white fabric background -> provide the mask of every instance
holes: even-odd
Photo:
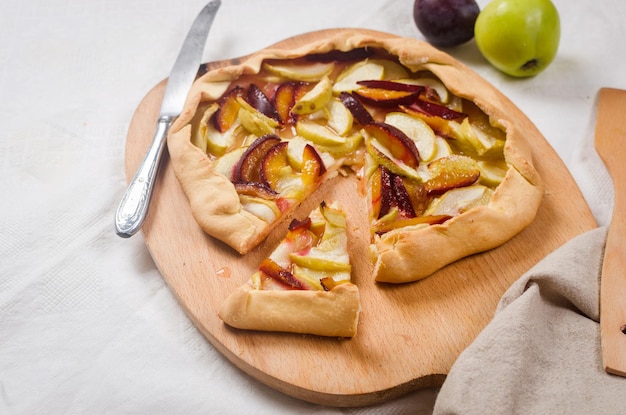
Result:
[[[113,213],[125,189],[124,152],[126,133],[133,111],[146,93],[168,74],[187,30],[205,0],[3,0],[0,4],[0,306],[0,414],[115,414],[348,413],[430,413],[437,391],[420,391],[376,407],[347,409],[326,408],[293,399],[261,385],[228,363],[208,344],[183,313],[160,276],[139,235],[124,241],[113,232]],[[600,225],[609,223],[612,200],[612,186],[592,146],[596,95],[600,86],[626,87],[626,60],[623,41],[626,37],[626,1],[554,0],[561,14],[562,39],[558,57],[546,71],[533,79],[515,80],[496,72],[478,55],[473,42],[448,52],[468,64],[511,98],[536,124],[564,160],[581,187]],[[318,0],[314,2],[291,0],[223,0],[205,51],[205,61],[237,57],[301,32],[334,27],[361,27],[421,38],[412,21],[412,0]]]

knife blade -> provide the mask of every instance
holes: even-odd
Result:
[[[626,376],[626,238],[626,189],[624,185],[626,178],[626,123],[623,118],[623,113],[626,106],[626,91],[612,88],[601,88],[599,94],[594,144],[612,179],[615,197],[612,216],[608,231],[601,274],[600,289],[600,334],[603,365],[606,372],[621,376]]]
[[[164,150],[167,134],[174,119],[182,112],[186,98],[200,66],[207,37],[216,14],[221,4],[221,0],[212,0],[204,6],[195,19],[184,41],[167,81],[155,132],[150,146],[144,158],[121,200],[115,215],[115,226],[117,235],[127,238],[135,234],[141,227],[147,214],[162,154]]]

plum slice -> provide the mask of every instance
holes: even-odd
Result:
[[[401,91],[415,93],[421,93],[425,90],[425,86],[419,85],[411,84],[386,80],[363,80],[356,83],[366,88],[383,89],[391,91]]]
[[[379,219],[389,213],[393,205],[393,195],[391,191],[391,175],[388,169],[383,166],[378,166],[374,171],[370,177],[371,195],[371,217]]]
[[[467,117],[468,115],[464,113],[453,110],[443,105],[438,104],[417,98],[412,103],[407,106],[408,109],[424,113],[431,116],[436,116],[442,118],[446,120],[459,120]]]
[[[364,126],[374,122],[374,119],[368,111],[358,99],[348,92],[345,91],[340,93],[339,98],[343,104],[351,113],[356,121],[362,126]]]
[[[267,134],[269,135],[264,135],[255,140],[242,155],[233,170],[232,182],[236,183],[241,182],[247,183],[252,182],[261,183],[261,167],[262,161],[265,156],[272,147],[280,143],[281,139],[277,136],[273,134]]]
[[[402,177],[390,171],[385,166],[379,166],[373,173],[370,180],[372,194],[372,217],[380,219],[389,213],[392,208],[397,208],[401,218],[412,218],[417,215],[413,206],[413,198],[409,193],[405,185]]]
[[[310,217],[306,217],[306,218],[301,220],[297,219],[293,219],[288,226],[288,230],[291,231],[296,231],[302,229],[307,229],[307,231],[310,227],[312,222]]]
[[[383,107],[395,107],[401,105],[410,104],[419,96],[419,92],[414,92],[402,90],[395,90],[379,88],[361,88],[353,91],[353,93],[357,96],[366,104]]]
[[[218,104],[219,106],[217,110],[213,115],[211,119],[216,130],[223,133],[231,128],[235,123],[238,117],[238,114],[240,107],[237,97],[244,97],[245,92],[244,88],[240,86],[236,86],[227,92],[219,99]]]
[[[280,84],[278,87],[273,98],[273,104],[276,111],[277,119],[282,125],[287,125],[295,122],[297,117],[291,111],[296,101],[304,95],[310,87],[310,83],[303,82],[290,81]]]
[[[427,189],[422,183],[418,183],[415,181],[402,178],[404,186],[408,194],[409,200],[410,198],[410,203],[416,216],[423,215],[427,208],[430,200]]]
[[[411,198],[405,186],[401,176],[392,174],[392,190],[396,205],[398,209],[400,216],[404,218],[412,218],[416,216],[415,211],[413,207]]]
[[[295,101],[296,82],[285,82],[278,87],[274,96],[274,104],[279,121],[283,126],[293,121],[293,117],[291,111]]]
[[[261,182],[273,190],[277,190],[282,170],[285,166],[289,166],[287,153],[288,145],[288,141],[282,141],[269,148],[269,149],[263,157],[261,163],[260,178]]]
[[[364,88],[354,90],[354,94],[358,96],[364,103],[372,105],[388,107],[410,104],[418,98],[425,90],[424,86],[385,80],[363,80],[356,83]]]
[[[271,259],[267,258],[260,263],[259,269],[262,273],[279,282],[291,289],[302,290],[307,288],[297,279],[294,276],[290,271],[282,267]]]
[[[276,200],[279,196],[279,194],[264,183],[252,182],[238,182],[234,183],[235,189],[239,195],[246,195],[250,196],[257,197],[267,200]]]
[[[326,171],[325,165],[320,155],[312,145],[308,144],[304,147],[303,153],[302,168],[302,181],[306,189],[309,188],[315,184],[320,176],[322,176]]]
[[[391,155],[404,163],[409,167],[416,168],[419,166],[420,156],[415,142],[399,129],[389,124],[381,122],[374,122],[365,126],[364,129],[367,133],[390,151]]]
[[[252,107],[266,116],[274,119],[278,120],[278,115],[275,108],[273,103],[269,100],[265,94],[259,87],[254,84],[251,84],[248,89],[247,93],[246,100]]]

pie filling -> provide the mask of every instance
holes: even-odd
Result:
[[[290,223],[287,235],[269,257],[262,261],[257,272],[251,276],[251,284],[254,289],[269,290],[282,290],[286,289],[301,290],[319,290],[330,291],[338,285],[350,282],[351,278],[351,268],[349,255],[347,249],[346,218],[342,210],[336,204],[328,205],[323,201],[307,218],[301,221],[295,219]]]
[[[451,93],[437,77],[428,71],[413,72],[399,63],[397,58],[379,49],[364,48],[346,52],[335,51],[288,60],[266,60],[258,74],[244,75],[227,85],[221,97],[217,101],[201,103],[192,122],[192,143],[206,152],[217,172],[230,179],[239,195],[242,208],[269,224],[273,223],[317,188],[324,174],[356,174],[360,182],[359,190],[367,202],[373,238],[399,228],[429,226],[442,223],[476,206],[487,204],[508,170],[503,154],[505,131],[490,124],[488,116],[473,103]],[[310,287],[324,289],[317,278],[311,278]],[[274,258],[268,269],[281,263],[280,258]],[[257,277],[255,284],[261,286],[268,283]],[[337,270],[335,277],[346,270]],[[300,232],[297,227],[289,232]]]

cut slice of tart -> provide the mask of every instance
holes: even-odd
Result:
[[[346,217],[336,202],[330,205],[323,202],[305,220],[292,220],[285,237],[268,257],[263,260],[248,282],[230,294],[224,302],[218,316],[227,324],[235,328],[253,330],[287,332],[325,336],[350,337],[356,335],[360,306],[359,293],[356,285],[351,282],[351,269],[350,258],[347,248]]]

